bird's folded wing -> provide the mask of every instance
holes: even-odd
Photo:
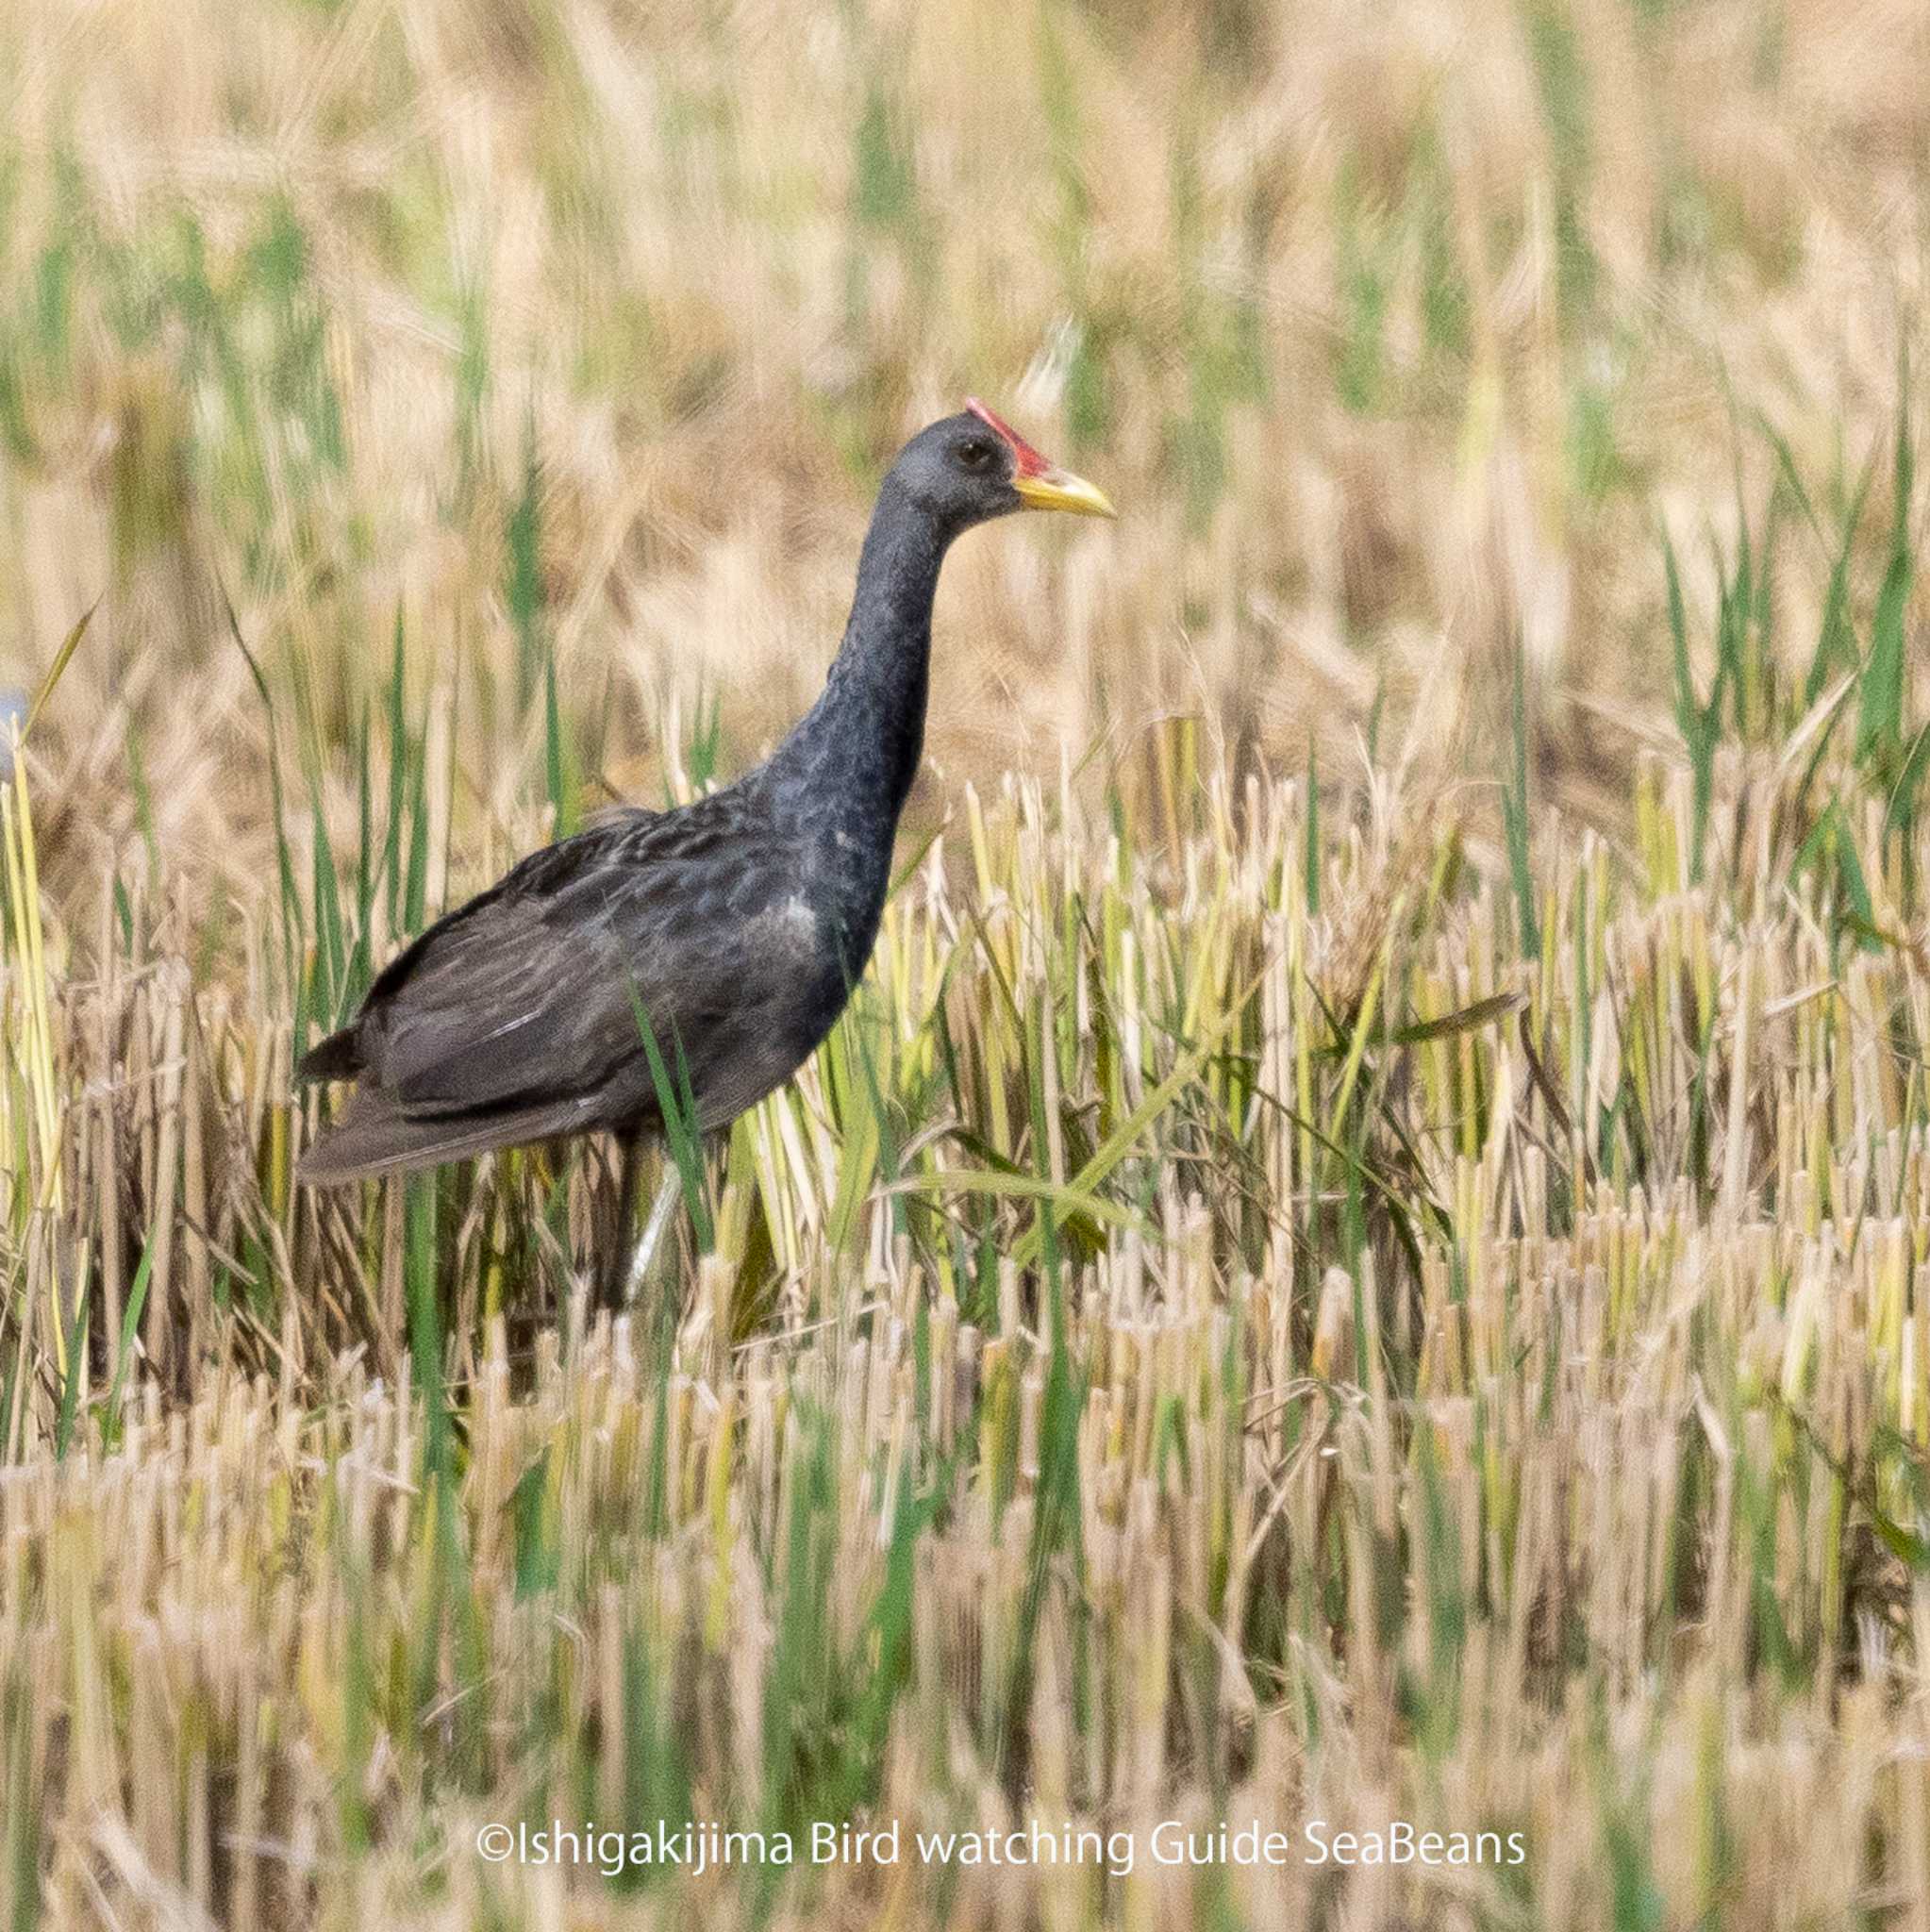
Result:
[[[649,991],[638,984],[635,964],[604,922],[554,919],[545,901],[504,896],[490,901],[430,939],[407,976],[371,1013],[364,1076],[410,1111],[442,1113],[547,1103],[588,1095],[641,1049],[638,1012],[650,1010]],[[674,1014],[650,1015],[652,1027],[675,1025]]]
[[[358,1088],[341,1122],[304,1159],[305,1179],[327,1180],[432,1164],[501,1146],[637,1119],[654,1108],[654,1086],[643,1043],[646,1024],[670,1071],[687,1049],[709,1115],[757,1097],[793,1065],[779,1039],[738,1039],[743,1027],[766,1033],[770,992],[795,974],[787,954],[761,941],[771,905],[795,890],[794,867],[781,841],[740,837],[743,801],[723,792],[674,815],[625,812],[528,858],[498,884],[424,933],[379,975],[356,1020],[307,1057],[304,1076],[357,1079]],[[705,1066],[719,1058],[731,1077],[714,1092]]]

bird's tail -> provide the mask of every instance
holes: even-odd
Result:
[[[339,1185],[384,1174],[415,1172],[490,1152],[583,1130],[589,1124],[580,1103],[553,1101],[485,1115],[411,1113],[379,1090],[363,1089],[354,1096],[342,1119],[302,1156],[295,1170],[298,1182],[310,1186]]]
[[[362,1061],[359,1041],[359,1024],[351,1024],[324,1039],[308,1051],[295,1068],[295,1078],[305,1081],[347,1079],[354,1077],[361,1071]]]

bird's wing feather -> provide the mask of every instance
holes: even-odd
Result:
[[[305,1179],[426,1165],[501,1146],[655,1112],[638,1014],[646,1017],[667,1064],[688,1048],[706,1122],[724,1095],[708,1093],[706,1060],[733,1086],[755,1078],[760,1091],[791,1065],[761,1067],[782,1041],[753,1053],[737,1034],[795,966],[771,941],[769,908],[797,888],[784,841],[740,795],[724,792],[674,814],[624,813],[529,857],[494,887],[432,927],[380,974],[354,1025],[321,1044],[304,1066],[324,1077],[353,1071],[362,1083],[342,1122],[304,1161]]]
[[[629,991],[634,970],[597,932],[573,932],[546,917],[544,905],[504,897],[470,919],[424,954],[408,980],[373,1014],[364,1074],[411,1110],[443,1113],[503,1108],[586,1093],[638,1035]]]
[[[653,1025],[674,1026],[684,988],[674,954],[689,868],[674,862],[685,841],[673,836],[682,818],[638,812],[607,821],[526,858],[498,885],[425,936],[378,980],[365,1008],[364,1058],[367,1074],[411,1111],[458,1112],[546,1104],[591,1094],[640,1049],[638,1008],[651,1014]]]

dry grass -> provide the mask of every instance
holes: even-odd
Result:
[[[1930,1816],[1923,1657],[1930,1642],[1930,1184],[1922,1068],[1930,979],[1913,949],[1861,953],[1817,894],[1689,885],[1689,786],[1644,803],[1645,861],[1557,831],[1539,855],[1545,958],[1520,956],[1507,890],[1471,880],[1452,826],[1400,883],[1370,839],[1345,838],[1321,869],[1323,906],[1380,908],[1372,943],[1307,903],[1300,795],[1207,796],[1205,825],[1156,869],[1032,791],[965,824],[973,880],[955,891],[937,854],[894,905],[864,1004],[802,1081],[741,1124],[707,1199],[713,1241],[649,1321],[585,1335],[570,1257],[594,1216],[593,1176],[530,1160],[343,1214],[289,1199],[288,1026],[139,951],[55,1002],[56,1164],[38,1165],[27,1013],[8,1008],[21,1073],[6,1091],[21,1254],[12,1310],[11,1473],[0,1481],[0,1646],[15,1896],[45,1874],[44,1924],[681,1924],[698,1901],[727,1923],[1106,1924],[1562,1924],[1922,1923]],[[852,1815],[931,1830],[1036,1819],[1138,1834],[1134,1874],[837,1869],[772,1888],[760,1872],[611,1890],[592,1873],[484,1866],[472,1835],[499,1818],[637,1828],[692,1816],[774,1831]],[[1158,1820],[1522,1831],[1522,1871],[1159,1871],[1145,1851]],[[116,1224],[141,1266],[91,1296],[92,1351],[62,1288]],[[144,1360],[112,1342],[128,1293],[144,1294]],[[1350,1028],[1321,1010],[1370,958]],[[72,1369],[45,1339],[64,1307]]]
[[[0,685],[30,689],[85,608],[104,598],[0,800],[0,1897],[22,1927],[747,1925],[1930,1928],[1930,964],[1922,885],[1921,387],[1902,377],[1930,269],[1930,21],[1912,0],[1511,5],[825,9],[398,0],[0,0]],[[290,1096],[291,1061],[400,938],[599,795],[682,793],[744,763],[809,695],[837,631],[872,482],[900,433],[971,388],[999,400],[1128,508],[1116,535],[1008,526],[963,547],[942,594],[931,756],[873,978],[829,1044],[695,1182],[676,1257],[633,1323],[585,1329],[580,1271],[611,1192],[596,1155],[521,1154],[429,1184],[313,1200],[289,1184],[320,1102]],[[1135,1834],[1135,1870],[740,1869],[700,1877],[484,1863],[485,1821],[792,1829],[848,1815],[930,1830],[1037,1820]],[[1521,1867],[1159,1868],[1155,1822],[1522,1832]]]

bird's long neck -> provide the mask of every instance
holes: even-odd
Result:
[[[801,782],[801,790],[850,838],[862,840],[868,828],[888,858],[891,833],[916,774],[922,752],[927,697],[932,608],[940,566],[951,534],[888,477],[863,545],[853,606],[841,644],[820,698],[774,756],[773,770]]]

